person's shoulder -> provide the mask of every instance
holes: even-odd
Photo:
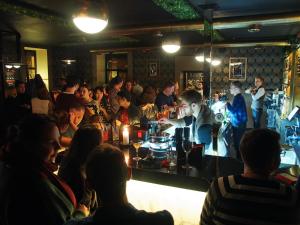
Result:
[[[64,225],[92,225],[93,223],[93,217],[86,217],[88,218],[78,219],[72,219],[66,222]]]
[[[154,212],[147,212],[143,210],[137,210],[135,214],[138,221],[141,221],[141,225],[144,224],[152,224],[169,225],[173,225],[174,223],[173,217],[169,211],[165,210]]]

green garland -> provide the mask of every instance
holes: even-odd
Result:
[[[170,13],[178,19],[187,20],[199,19],[201,17],[200,16],[196,10],[186,1],[188,0],[152,0],[154,3],[165,10]],[[204,31],[200,30],[197,32],[199,32],[203,35],[210,35],[211,31],[213,28],[211,24],[210,24],[206,21],[204,21],[204,25],[205,27]],[[223,38],[217,30],[213,30],[213,40],[215,41],[219,41],[223,40]]]
[[[190,19],[197,19],[200,17],[196,10],[192,8],[188,2],[184,0],[152,0],[155,4],[164,9],[168,12],[175,16],[177,18],[185,20]]]
[[[40,11],[32,9],[31,8],[6,2],[7,1],[0,1],[0,11],[8,13],[13,13],[19,15],[23,15],[44,20],[50,23],[61,26],[68,27],[74,27],[72,24],[63,18],[55,15],[50,14]]]

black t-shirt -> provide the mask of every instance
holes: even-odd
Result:
[[[68,221],[65,225],[106,225],[110,224],[117,225],[173,225],[174,223],[172,215],[167,211],[165,210],[152,213],[142,210],[138,210],[130,204],[122,207],[102,208],[98,208],[94,216],[79,220],[72,220]]]
[[[165,105],[169,106],[173,106],[174,102],[174,100],[172,96],[167,96],[162,92],[160,92],[157,96],[155,102],[155,103],[157,106],[159,111],[163,110],[162,109],[162,106]]]

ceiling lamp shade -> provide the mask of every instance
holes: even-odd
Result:
[[[202,54],[198,54],[200,55],[196,55],[195,58],[198,62],[204,62],[204,55]]]
[[[212,59],[209,57],[205,59],[205,60],[213,66],[217,66],[221,64],[221,60],[217,59],[210,60]]]
[[[101,31],[106,27],[108,23],[108,19],[107,14],[106,14],[104,9],[100,10],[100,8],[98,12],[93,12],[93,11],[88,9],[88,3],[89,2],[85,1],[85,5],[83,6],[78,14],[73,17],[73,21],[76,27],[80,30],[86,33],[91,34],[99,33]],[[96,8],[97,11],[97,7],[93,7],[93,10]]]
[[[163,41],[162,45],[162,49],[166,52],[172,54],[176,53],[180,48],[181,47],[180,45],[180,41],[177,37],[176,39],[171,39]]]

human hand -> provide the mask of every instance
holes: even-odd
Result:
[[[168,119],[164,117],[160,118],[158,121],[158,123],[165,124],[169,124],[170,123],[169,119]]]

